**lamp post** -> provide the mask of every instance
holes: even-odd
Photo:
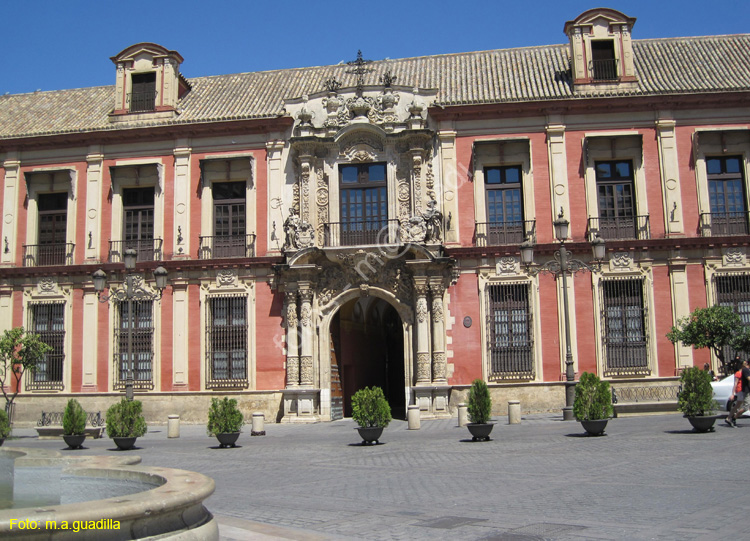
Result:
[[[166,287],[168,271],[160,266],[153,271],[158,295],[144,288],[142,284],[136,283],[137,276],[134,272],[136,264],[137,254],[135,249],[125,249],[124,255],[125,273],[125,288],[116,290],[108,295],[102,295],[107,279],[107,275],[101,268],[94,272],[92,277],[99,302],[105,303],[112,299],[118,302],[127,302],[128,317],[127,364],[125,391],[127,400],[133,400],[134,396],[133,351],[133,328],[134,324],[133,307],[133,301],[160,300]],[[120,352],[120,363],[122,358]]]
[[[565,241],[567,237],[569,222],[565,219],[562,207],[558,218],[553,222],[556,238],[560,244],[559,248],[554,254],[554,259],[547,262],[537,267],[532,267],[533,259],[534,244],[529,238],[520,245],[521,261],[530,276],[535,276],[540,273],[549,273],[562,278],[565,340],[566,353],[565,360],[565,375],[566,379],[565,390],[566,405],[563,409],[563,420],[574,420],[573,407],[575,392],[575,373],[573,367],[573,362],[571,345],[568,295],[567,286],[567,275],[582,271],[597,272],[601,270],[601,265],[606,253],[605,241],[597,235],[591,242],[594,260],[588,264],[580,260],[572,258],[570,253],[565,246]]]

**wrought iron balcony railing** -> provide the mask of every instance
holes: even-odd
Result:
[[[701,236],[705,237],[716,236],[728,236],[749,235],[748,222],[748,211],[741,211],[739,212],[705,213],[700,213],[700,223],[699,227]]]
[[[587,234],[589,241],[593,240],[597,235],[604,240],[646,240],[650,239],[650,224],[648,215],[640,216],[618,217],[610,217],[588,218],[588,225]]]
[[[241,258],[254,257],[255,253],[255,244],[256,234],[251,233],[249,234],[232,235],[220,236],[201,236],[198,254],[200,259]]]
[[[55,243],[51,244],[46,244],[24,245],[24,258],[23,267],[44,266],[71,265],[73,262],[74,243]]]
[[[143,92],[133,92],[128,94],[129,108],[129,112],[147,112],[155,110],[155,104],[157,93],[156,91],[147,91]]]
[[[133,249],[137,252],[136,261],[157,261],[162,259],[162,239],[145,239],[143,240],[109,241],[109,262],[118,263],[124,261],[123,257],[126,250]]]
[[[509,245],[516,245],[520,244],[530,237],[532,241],[536,242],[535,220],[528,220],[524,221],[488,222],[475,224],[475,245],[479,247]]]
[[[400,242],[399,235],[399,220],[374,219],[372,220],[337,222],[326,223],[323,227],[324,246],[329,247],[394,244]]]
[[[589,66],[590,72],[594,81],[610,81],[618,79],[617,60],[615,59],[604,59],[602,60],[589,60]]]

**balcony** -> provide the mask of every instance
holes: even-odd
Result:
[[[628,216],[588,218],[587,236],[590,241],[594,239],[597,235],[604,240],[646,240],[650,239],[650,227],[648,214],[641,216]]]
[[[536,240],[535,220],[528,220],[526,221],[492,222],[480,223],[476,223],[475,228],[475,246],[480,247],[510,245],[518,245],[528,238],[535,242]]]
[[[705,237],[718,236],[727,236],[748,235],[748,211],[739,211],[737,212],[709,213],[700,213],[700,220],[699,229],[701,236]]]
[[[162,259],[162,239],[146,239],[142,240],[109,241],[109,262],[116,263],[124,262],[123,255],[126,249],[133,249],[137,252],[136,261],[157,261]]]
[[[52,243],[46,244],[24,245],[24,256],[23,267],[46,266],[54,266],[71,265],[73,262],[74,243]]]
[[[142,112],[147,112],[154,111],[157,92],[155,91],[149,91],[135,92],[128,94],[129,110],[131,113]]]
[[[323,227],[323,239],[325,247],[334,247],[368,245],[376,245],[395,244],[399,242],[399,220],[374,219],[374,220],[335,222],[326,223]]]
[[[614,81],[618,80],[617,59],[611,59],[589,60],[589,71],[594,81]]]
[[[198,252],[199,259],[241,258],[255,257],[255,249],[254,245],[256,236],[253,232],[249,234],[214,236],[201,236]]]

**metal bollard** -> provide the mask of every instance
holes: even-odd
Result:
[[[180,434],[180,416],[175,414],[169,414],[168,417],[168,438],[179,438]]]
[[[468,425],[468,409],[466,403],[460,403],[458,406],[458,426],[462,427]]]
[[[420,410],[418,405],[409,405],[408,408],[407,414],[408,430],[416,430],[420,429]]]
[[[509,400],[508,403],[508,424],[520,424],[521,420],[521,415],[520,400]]]
[[[260,412],[252,413],[252,423],[251,436],[262,436],[266,435],[264,428],[264,414]]]

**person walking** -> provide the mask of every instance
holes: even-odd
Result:
[[[732,427],[737,427],[736,419],[750,408],[750,368],[747,360],[742,362],[739,370],[734,374],[733,389],[733,395],[729,398],[734,399],[733,405],[725,421],[726,424]]]

